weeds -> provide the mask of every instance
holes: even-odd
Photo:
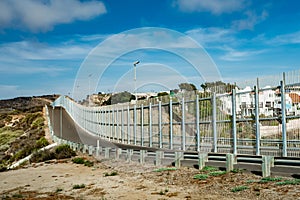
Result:
[[[217,171],[218,169],[218,168],[211,166],[206,166],[200,171],[205,171],[203,172],[208,171]]]
[[[195,179],[204,180],[206,180],[209,176],[207,174],[196,174],[196,176],[195,174],[193,178]]]
[[[243,186],[238,186],[231,189],[231,192],[237,192],[242,191],[250,188],[247,186],[241,185]]]
[[[85,184],[79,184],[81,185],[77,184],[73,186],[73,189],[80,189],[85,188]]]
[[[76,164],[84,164],[84,166],[90,167],[94,166],[94,162],[88,161],[90,160],[85,160],[85,159],[81,157],[77,157],[77,158],[72,159],[72,162]]]
[[[277,182],[276,185],[300,185],[300,179],[293,179],[291,180],[286,180],[281,182]]]
[[[208,174],[211,176],[220,176],[226,174],[226,171],[213,171]]]
[[[157,172],[168,171],[174,171],[178,169],[176,168],[161,168],[153,170],[153,172]]]
[[[259,182],[261,183],[274,182],[282,180],[282,177],[266,177],[262,178]]]
[[[119,174],[115,171],[114,171],[110,173],[105,173],[104,175],[105,177],[110,176],[115,176]]]

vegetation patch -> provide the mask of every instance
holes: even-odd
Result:
[[[110,176],[114,176],[118,175],[118,172],[114,171],[110,173],[105,172],[107,173],[104,174],[105,177]]]
[[[241,185],[243,186],[238,186],[231,189],[231,192],[236,192],[243,191],[249,189],[249,187],[247,186]]]
[[[85,184],[77,184],[73,186],[73,189],[80,189],[85,188]]]
[[[211,166],[207,166],[203,167],[204,168],[200,171],[209,172],[214,171],[218,171],[218,168]]]
[[[220,176],[226,174],[226,171],[213,171],[208,174],[211,176]]]
[[[178,169],[176,168],[161,168],[153,170],[153,172],[157,172],[168,171],[174,171]]]
[[[87,160],[83,159],[85,158],[79,157],[75,157],[77,158],[73,158],[72,161],[73,163],[78,164],[82,164],[88,167],[90,167],[94,166],[94,162]]]
[[[282,177],[266,177],[262,178],[259,182],[261,183],[274,182],[282,180]]]
[[[277,182],[276,185],[300,185],[300,179],[292,179],[290,180],[286,180],[281,182]]]
[[[207,174],[196,174],[196,176],[195,174],[193,178],[195,179],[204,180],[206,180],[209,176]]]

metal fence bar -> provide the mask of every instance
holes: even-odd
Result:
[[[182,150],[185,150],[186,146],[186,139],[185,124],[185,105],[184,96],[182,99],[182,107],[181,112],[182,110],[182,117],[181,115],[182,119],[181,123],[182,133],[181,131],[182,135]]]
[[[287,156],[287,147],[286,130],[286,106],[285,89],[285,75],[283,72],[283,79],[280,83],[281,91],[281,114],[282,120],[281,118],[282,124],[282,156],[285,157]]]
[[[259,83],[257,78],[257,85],[254,87],[255,91],[255,124],[256,140],[256,155],[260,155],[260,130],[259,113]]]
[[[159,148],[162,148],[162,141],[163,143],[162,138],[162,112],[161,101],[159,101],[159,105],[158,110],[159,113],[158,114],[159,130],[158,129],[159,133]]]
[[[169,148],[172,149],[173,149],[173,105],[172,98],[170,98],[169,105],[169,121],[170,131],[169,135],[170,133],[169,144]]]
[[[212,94],[212,100],[211,98],[212,106],[212,124],[213,140],[213,152],[217,153],[218,149],[217,148],[217,138],[218,140],[217,135],[217,115],[216,111],[217,107],[216,102],[216,94],[214,91]]]
[[[232,129],[233,145],[233,154],[237,154],[237,140],[236,123],[236,89],[233,89],[232,92]]]

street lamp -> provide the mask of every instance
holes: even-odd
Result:
[[[133,63],[134,67],[134,87],[135,95],[135,99],[137,102],[137,97],[136,84],[136,65],[140,63],[140,61],[137,61]]]

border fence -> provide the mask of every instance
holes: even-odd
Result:
[[[62,106],[79,126],[85,130],[102,138],[119,143],[176,150],[205,152],[262,155],[266,155],[282,157],[300,157],[300,71],[284,73],[280,76],[272,76],[259,79],[247,83],[247,87],[240,88],[239,84],[231,88],[218,85],[209,88],[205,91],[180,91],[176,94],[145,100],[141,100],[133,104],[119,104],[97,107],[87,107],[79,104],[68,97],[64,96],[59,97],[52,106]]]

